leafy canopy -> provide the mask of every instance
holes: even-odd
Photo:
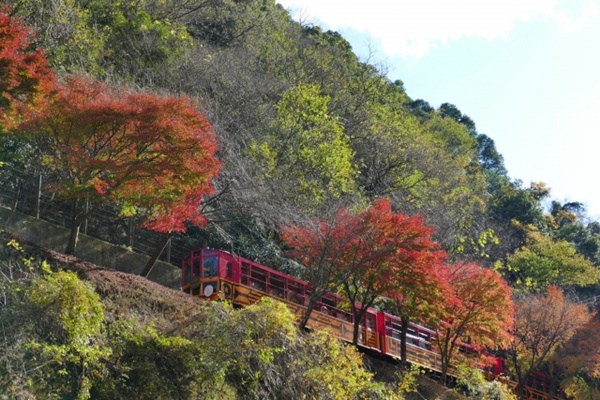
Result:
[[[514,332],[514,339],[508,348],[508,355],[509,365],[520,383],[524,384],[527,378],[545,362],[551,358],[557,350],[574,336],[578,330],[591,320],[592,316],[585,304],[577,304],[569,300],[560,289],[554,286],[549,286],[546,293],[526,296],[519,299],[516,304],[516,320]]]
[[[56,98],[47,108],[36,113],[34,118],[20,126],[18,132],[38,145],[42,152],[42,162],[56,174],[51,187],[66,199],[87,199],[93,203],[112,202],[121,204],[125,213],[133,213],[136,207],[144,210],[148,227],[162,232],[185,231],[184,220],[201,226],[205,221],[198,209],[202,196],[212,192],[212,180],[217,174],[221,164],[215,159],[216,141],[209,123],[197,109],[199,105],[187,97],[170,97],[132,91],[125,87],[116,88],[81,76],[69,78]]]
[[[349,145],[349,141],[343,130],[343,126],[328,112],[329,97],[320,94],[319,88],[315,85],[301,85],[286,92],[277,105],[277,123],[271,136],[261,143],[255,142],[251,149],[252,154],[263,164],[267,176],[292,180],[298,184],[298,192],[302,196],[319,201],[326,197],[338,197],[354,188],[355,169],[352,163],[353,153]]]
[[[446,266],[447,281],[451,285],[453,293],[446,300],[436,339],[438,349],[442,358],[443,380],[445,379],[448,366],[460,345],[468,341],[469,345],[476,349],[501,346],[510,342],[513,323],[513,305],[511,297],[511,291],[506,282],[494,271],[490,269],[484,269],[475,263],[457,263]]]
[[[531,290],[542,291],[551,286],[567,287],[572,286],[585,286],[597,283],[600,278],[600,270],[590,261],[581,255],[569,242],[562,240],[554,240],[550,237],[536,231],[529,231],[524,245],[508,258],[508,273],[515,276],[516,284]]]
[[[3,6],[0,10],[0,131],[10,127],[22,119],[28,110],[36,106],[41,99],[52,91],[55,83],[54,75],[47,65],[46,58],[40,49],[33,49],[30,43],[30,31],[22,25],[21,21],[8,15],[7,9]]]

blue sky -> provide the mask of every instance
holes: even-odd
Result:
[[[424,99],[436,108],[443,102],[452,103],[475,121],[478,131],[494,139],[512,178],[522,180],[527,187],[531,181],[542,181],[552,188],[552,198],[562,201],[580,201],[586,205],[591,216],[600,218],[600,30],[600,0],[293,0],[277,0],[299,20],[338,31],[350,42],[356,54],[364,60],[372,53],[369,63],[385,65],[390,80],[401,79],[410,97]]]

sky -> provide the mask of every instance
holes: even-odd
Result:
[[[491,137],[502,155],[511,178],[521,180],[527,188],[531,182],[545,182],[551,189],[551,198],[560,201],[578,201],[584,203],[591,218],[600,219],[600,0],[277,0],[297,20],[339,32],[348,41],[360,59],[385,69],[390,80],[401,79],[409,97],[426,101],[436,108],[446,102],[453,104],[476,123],[477,131]]]

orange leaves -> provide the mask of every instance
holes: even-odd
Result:
[[[30,49],[30,34],[20,21],[9,16],[7,8],[3,7],[0,11],[0,126],[7,128],[14,126],[32,107],[36,106],[40,99],[54,90],[55,78],[53,72],[48,68],[46,60],[40,48],[34,51]]]
[[[443,371],[443,379],[445,379],[448,366],[454,353],[466,341],[475,350],[487,347],[494,348],[505,345],[512,340],[511,333],[513,325],[513,304],[511,298],[511,292],[505,281],[494,270],[484,269],[474,263],[457,263],[446,266],[446,279],[452,291],[447,298],[442,312],[440,327],[436,340],[438,349],[442,357]]]
[[[359,224],[353,240],[347,243],[346,254],[354,260],[361,260],[352,275],[364,284],[369,286],[380,295],[390,295],[401,288],[405,284],[419,278],[429,268],[440,262],[445,258],[445,253],[438,251],[438,244],[433,242],[430,237],[434,230],[426,225],[420,216],[410,216],[392,211],[390,203],[386,200],[377,200],[364,212],[358,216]],[[344,264],[352,265],[350,259]]]
[[[530,370],[536,369],[543,360],[552,355],[557,348],[572,338],[578,330],[591,320],[592,316],[585,305],[574,303],[566,299],[562,291],[556,287],[550,286],[546,294],[538,295],[533,295],[519,301],[516,314],[515,340],[512,345],[515,354],[518,354],[521,363],[528,365]]]
[[[484,269],[474,263],[456,263],[447,267],[448,281],[454,290],[453,297],[449,298],[446,306],[445,326],[457,340],[468,337],[474,346],[487,346],[494,347],[506,344],[511,340],[511,332],[513,325],[513,306],[510,289],[504,280],[494,270]]]
[[[163,232],[184,231],[186,220],[198,225],[206,223],[198,208],[203,196],[213,192],[212,180],[218,173],[221,163],[214,158],[217,145],[210,124],[198,110],[199,104],[187,97],[171,97],[135,92],[126,87],[115,87],[77,75],[67,80],[51,103],[45,108],[36,112],[30,121],[21,125],[20,130],[47,153],[46,162],[61,177],[53,185],[65,198],[86,198],[92,201],[119,203],[128,209],[145,213],[147,227]]]
[[[425,226],[421,217],[393,213],[390,203],[386,200],[377,200],[366,210],[359,214],[353,214],[345,209],[339,210],[331,221],[314,221],[311,227],[290,226],[283,228],[283,239],[293,249],[291,255],[299,260],[307,267],[323,268],[327,266],[328,270],[346,278],[352,277],[379,294],[390,292],[397,286],[400,279],[411,280],[419,268],[427,268],[445,257],[444,252],[436,251],[439,246],[430,239],[432,228]]]
[[[283,228],[283,239],[293,249],[291,255],[302,262],[306,267],[306,278],[314,288],[338,289],[342,286],[354,312],[357,301],[364,306],[358,313],[362,313],[380,295],[391,296],[418,280],[431,268],[445,259],[445,253],[438,250],[438,244],[431,240],[432,228],[425,226],[422,218],[393,212],[390,203],[386,200],[377,200],[367,209],[358,214],[354,214],[345,209],[340,209],[330,221],[313,221],[313,225],[304,227],[294,226]]]

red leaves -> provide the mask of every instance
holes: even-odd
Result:
[[[432,228],[425,225],[423,219],[419,216],[410,216],[392,211],[390,203],[386,200],[378,200],[368,209],[358,216],[359,222],[357,231],[353,240],[347,242],[345,253],[349,259],[343,265],[352,266],[352,261],[358,261],[355,266],[355,270],[350,273],[356,280],[369,287],[380,295],[391,295],[405,285],[417,279],[429,268],[439,263],[445,257],[445,253],[438,251],[438,244],[433,242],[430,237],[433,232]]]
[[[462,343],[467,342],[472,349],[477,350],[487,347],[494,348],[505,345],[512,339],[511,332],[513,325],[513,304],[511,298],[511,292],[505,281],[494,270],[484,269],[474,263],[458,263],[447,266],[445,271],[446,279],[451,290],[441,311],[441,321],[436,339],[438,350],[442,359],[442,380],[445,380],[447,371],[451,358]]]
[[[125,87],[115,87],[83,77],[73,77],[61,87],[55,99],[45,108],[37,112],[29,122],[21,125],[20,131],[29,132],[28,137],[41,147],[47,155],[44,161],[64,178],[55,183],[55,187],[65,198],[86,198],[98,202],[117,202],[133,210],[146,212],[147,227],[161,232],[184,231],[186,220],[198,225],[206,223],[198,209],[203,196],[212,192],[212,180],[218,173],[221,164],[213,157],[216,151],[216,140],[209,123],[198,111],[198,105],[188,97],[168,97],[147,93],[136,93]]]
[[[48,68],[46,59],[40,49],[30,50],[30,32],[22,25],[20,21],[9,16],[8,11],[5,7],[0,13],[0,123],[6,128],[12,127],[21,116],[25,115],[30,108],[34,106],[46,95],[54,91],[55,78],[53,72]]]
[[[506,344],[511,340],[511,333],[514,322],[513,317],[514,311],[510,289],[504,280],[494,271],[490,269],[484,269],[474,263],[457,263],[447,266],[447,279],[453,290],[453,295],[447,299],[442,327],[449,332],[451,338],[459,343],[465,338],[469,338],[473,347],[482,347],[487,346],[494,347]]]
[[[418,268],[427,268],[444,258],[445,254],[437,250],[438,245],[429,238],[434,229],[424,225],[422,217],[393,213],[390,203],[386,200],[377,200],[371,207],[359,214],[353,214],[342,208],[331,221],[315,221],[311,227],[290,226],[283,228],[283,239],[293,249],[290,254],[308,267],[330,265],[339,276],[360,276],[361,280],[368,280],[377,292],[392,291],[398,279],[411,280]]]
[[[380,295],[392,295],[403,286],[415,281],[430,268],[445,259],[445,253],[437,251],[438,245],[431,240],[432,228],[425,226],[422,217],[393,213],[390,203],[386,200],[377,200],[366,210],[358,214],[353,214],[344,209],[340,210],[331,221],[315,221],[311,227],[290,226],[283,229],[283,238],[292,249],[291,255],[299,260],[319,277],[328,276],[336,276],[338,286],[345,282],[352,291],[360,291],[363,304],[366,304],[365,299],[370,299]],[[348,293],[349,298],[354,299],[357,293]]]

